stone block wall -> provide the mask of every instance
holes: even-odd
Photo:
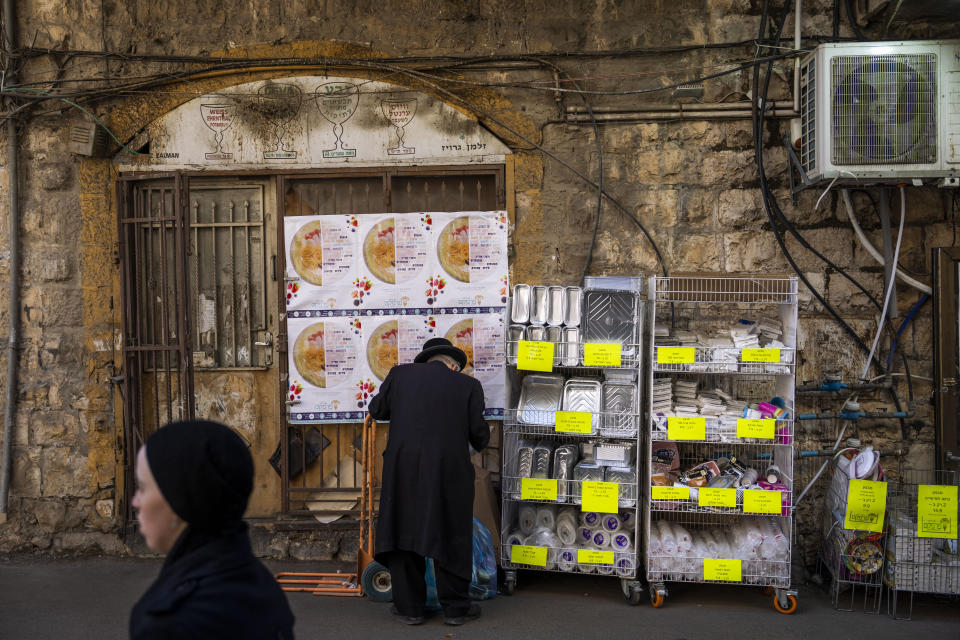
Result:
[[[459,103],[514,146],[514,223],[511,233],[512,278],[516,282],[577,284],[586,263],[597,209],[597,189],[562,165],[560,160],[595,181],[602,156],[605,189],[649,229],[671,271],[791,273],[774,239],[760,198],[750,120],[604,123],[597,136],[589,123],[568,123],[563,116],[567,106],[583,107],[583,97],[544,90],[554,86],[608,89],[648,88],[691,80],[723,65],[753,58],[755,48],[699,49],[667,54],[650,49],[755,39],[763,3],[744,0],[697,0],[693,2],[576,0],[386,2],[230,0],[213,4],[165,0],[107,1],[103,3],[19,3],[22,40],[38,47],[160,55],[220,55],[257,58],[332,55],[359,57],[514,56],[620,50],[619,56],[552,58],[559,71],[531,66],[457,73],[459,78],[496,86],[450,85]],[[13,485],[7,522],[0,525],[0,552],[22,551],[122,553],[131,548],[121,543],[118,496],[122,403],[111,377],[122,373],[119,356],[121,318],[112,170],[108,161],[73,158],[67,151],[64,132],[82,116],[62,103],[45,102],[22,124],[22,220],[19,232],[23,248],[19,402],[14,441]],[[789,127],[786,120],[768,120],[763,136],[766,171],[781,207],[809,242],[880,298],[881,269],[857,243],[838,195],[811,188],[790,201],[786,155],[778,143]],[[825,372],[840,372],[847,380],[859,376],[864,357],[807,289],[802,289],[798,381],[819,379]],[[931,466],[933,437],[928,383],[916,378],[910,405],[906,385],[898,378],[896,388],[905,405],[918,412],[904,435],[888,421],[859,424],[860,439],[903,454],[889,458],[891,468]],[[659,271],[656,257],[637,227],[610,202],[604,202],[589,274],[651,275]],[[942,191],[926,187],[907,189],[908,215],[901,264],[922,274],[930,271],[930,247],[956,244],[955,221]],[[876,313],[864,295],[788,236],[786,244],[803,273],[865,341],[872,338]],[[162,88],[107,96],[85,104],[129,140],[145,124],[150,104],[174,105],[205,89],[201,81],[180,95]],[[259,552],[292,557],[354,557],[356,536],[339,528],[298,536],[266,527],[255,536]],[[162,61],[77,56],[61,70],[63,79],[82,80],[170,72],[186,65]],[[931,376],[932,326],[928,303],[899,341],[914,375]],[[706,82],[704,101],[743,100],[751,89],[749,69]],[[586,96],[594,109],[674,105],[669,91],[645,94]],[[8,189],[6,167],[0,167],[0,281],[9,279]],[[833,1],[804,2],[804,34],[830,36]],[[956,33],[957,23],[894,25],[905,38],[936,38]],[[20,78],[34,82],[53,77],[57,60],[50,55],[28,59]],[[804,424],[803,447],[832,446],[836,424]],[[790,99],[792,62],[778,61],[769,98]],[[868,234],[879,245],[879,223],[867,198],[857,195],[857,214]],[[915,291],[898,286],[898,310],[902,318],[918,298]],[[7,290],[0,290],[0,335],[7,332]],[[815,532],[816,513],[804,511],[799,524],[809,537]],[[802,408],[832,410],[838,402],[821,401]],[[878,394],[872,401],[887,406],[890,398]],[[792,34],[792,15],[783,32]],[[852,35],[845,22],[840,35]]]

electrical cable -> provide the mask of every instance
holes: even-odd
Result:
[[[887,368],[889,369],[896,348],[898,344],[899,339],[906,327],[914,317],[917,312],[931,297],[929,294],[922,294],[905,318],[897,331],[887,359]]]
[[[848,20],[852,30],[859,41],[866,41],[869,39],[860,28],[856,21],[856,17],[852,0],[845,0],[845,7]]]
[[[880,219],[879,207],[876,200],[870,192],[863,188],[859,188],[855,189],[849,189],[851,196],[858,193],[862,194],[868,198],[871,204],[872,209],[879,223]],[[905,273],[915,278],[930,277],[931,274],[927,273],[919,273],[904,266],[902,262],[898,263],[898,268]]]

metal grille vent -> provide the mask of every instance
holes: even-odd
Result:
[[[801,129],[801,142],[800,159],[803,169],[809,173],[814,169],[816,160],[816,133],[817,129],[816,114],[816,60],[812,56],[807,65],[801,68],[801,91],[800,95]]]
[[[937,155],[936,106],[936,54],[904,54],[879,56],[839,56],[831,60],[832,112],[832,162],[837,165],[866,164],[922,164],[936,162]]]

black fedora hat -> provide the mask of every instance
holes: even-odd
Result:
[[[426,362],[431,358],[437,355],[447,355],[456,360],[459,365],[461,372],[467,363],[467,357],[465,352],[453,345],[450,341],[445,338],[436,337],[429,340],[425,343],[422,350],[414,359],[414,363],[422,363]]]

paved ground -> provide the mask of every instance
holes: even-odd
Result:
[[[651,640],[722,639],[749,640],[896,638],[920,637],[941,640],[960,638],[960,603],[922,596],[914,606],[913,621],[892,620],[889,616],[834,611],[826,593],[815,585],[800,589],[800,611],[789,617],[774,612],[770,598],[762,595],[759,589],[700,585],[672,585],[664,608],[654,609],[645,601],[637,607],[628,606],[621,596],[618,582],[607,577],[521,572],[517,592],[513,597],[500,596],[483,604],[483,618],[460,628],[445,626],[439,616],[418,627],[407,627],[394,622],[387,605],[371,603],[365,599],[322,597],[296,593],[288,595],[297,620],[297,638],[435,638],[480,639],[601,638],[608,639],[641,637]],[[0,561],[0,637],[4,640],[118,639],[125,638],[130,607],[159,572],[159,560],[96,558],[57,560],[17,557]],[[326,571],[336,568],[270,563],[272,570]]]

